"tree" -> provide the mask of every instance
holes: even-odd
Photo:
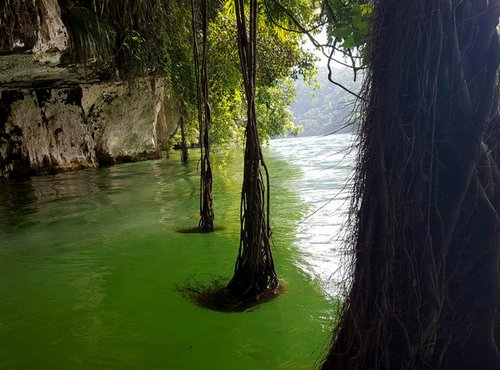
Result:
[[[363,119],[359,132],[360,148],[351,214],[353,267],[350,290],[335,330],[333,344],[322,369],[493,369],[499,367],[500,243],[500,199],[498,90],[496,86],[500,49],[496,27],[500,13],[500,0],[460,0],[445,1],[425,0],[375,1],[375,11],[367,57],[369,73],[364,94]]]
[[[294,125],[293,118],[293,114],[290,108],[295,99],[295,86],[291,79],[280,82],[274,86],[258,88],[256,95],[256,113],[259,118],[258,123],[259,136],[264,143],[273,137],[285,134],[297,135],[303,127]]]
[[[180,116],[179,119],[179,123],[181,135],[181,161],[183,164],[187,164],[189,159],[188,149],[186,140],[185,127],[185,106],[183,101],[181,100],[179,103],[179,112]]]
[[[307,36],[316,49],[321,51],[327,59],[328,75],[329,81],[354,96],[362,100],[359,95],[334,79],[334,74],[331,63],[335,63],[353,70],[355,82],[359,71],[365,68],[366,46],[373,9],[373,1],[359,0],[323,0],[319,2],[311,2],[305,3],[301,0],[289,1],[283,3],[279,0],[270,0],[264,4],[270,19],[279,29]],[[319,30],[324,30],[327,36],[326,42],[321,42],[315,37]],[[314,14],[315,16],[304,17],[304,14]],[[338,57],[339,53],[343,57],[344,61]]]
[[[300,38],[295,34],[289,37],[280,37],[269,22],[258,22],[258,12],[263,10],[255,0],[245,4],[245,0],[228,1],[211,25],[210,42],[210,57],[212,68],[210,72],[211,101],[220,120],[214,126],[217,139],[222,139],[230,131],[234,134],[233,140],[239,136],[242,109],[246,110],[244,169],[240,213],[240,243],[233,278],[226,284],[217,279],[209,287],[196,283],[181,291],[199,305],[221,311],[240,311],[274,297],[281,289],[274,267],[270,239],[271,235],[269,209],[269,176],[260,145],[259,130],[265,139],[292,128],[288,111],[284,105],[291,100],[293,92],[285,82],[296,74],[307,74],[312,65],[310,55],[300,49]],[[234,49],[227,45],[237,47],[241,67],[238,72]],[[258,124],[256,114],[258,108],[264,119]],[[243,85],[246,102],[241,97],[241,85]],[[228,20],[235,21],[236,27],[229,26]],[[245,14],[248,8],[251,15]]]
[[[264,120],[259,119],[259,132],[262,138],[297,132],[296,128],[292,126],[289,118],[291,113],[288,106],[294,94],[287,81],[300,75],[310,78],[315,74],[314,56],[308,51],[301,48],[301,34],[287,32],[275,26],[270,20],[270,16],[263,5],[268,2],[261,2],[259,6],[259,14],[257,40],[259,46],[256,57],[257,68],[256,85],[256,106],[258,112],[266,112],[266,106],[269,102],[269,96],[272,91],[279,93],[273,100],[272,109],[283,114],[277,114]],[[210,53],[211,62],[209,66],[212,117],[211,136],[216,144],[241,143],[244,135],[247,115],[242,78],[238,53],[235,5],[233,0],[228,0],[225,6],[211,22],[209,35]],[[307,6],[301,13],[306,20],[312,10]],[[296,2],[308,3],[308,1],[298,0]],[[268,121],[273,126],[268,126]]]
[[[208,31],[208,0],[203,0],[202,9],[202,65],[200,71],[198,49],[196,19],[195,2],[191,0],[192,18],[193,48],[193,55],[196,84],[197,106],[197,113],[199,128],[200,160],[201,165],[200,182],[200,219],[198,227],[198,231],[204,233],[214,231],[214,214],[212,202],[212,174],[210,160],[210,149],[209,130],[211,118],[211,113],[209,101],[209,90],[208,69],[207,65],[208,59],[208,47],[207,43]]]
[[[257,33],[257,0],[250,0],[248,28],[244,0],[235,0],[237,26],[238,34],[238,47],[247,103],[247,115],[246,138],[244,161],[244,169],[240,215],[241,219],[240,244],[234,275],[227,287],[233,295],[243,298],[254,298],[263,293],[277,291],[279,283],[275,270],[271,251],[270,240],[271,233],[269,223],[269,179],[266,165],[261,150],[258,132],[255,105],[256,79]]]

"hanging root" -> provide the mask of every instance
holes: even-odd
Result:
[[[243,297],[234,295],[227,287],[223,279],[215,279],[208,285],[194,281],[189,283],[184,287],[177,290],[186,298],[192,301],[200,307],[207,308],[215,311],[228,312],[242,312],[253,308],[258,305],[268,302],[287,290],[287,283],[281,282],[273,289],[269,289],[259,294]]]
[[[322,369],[495,369],[500,362],[499,346],[500,258],[500,179],[498,175],[498,100],[495,86],[499,57],[499,46],[496,25],[500,12],[499,1],[473,0],[456,1],[414,0],[378,0],[376,5],[369,59],[370,73],[365,88],[364,118],[359,132],[360,148],[354,194],[349,221],[353,231],[351,247],[353,264],[349,292],[334,333],[333,344]]]
[[[195,70],[197,105],[197,114],[199,133],[201,170],[200,177],[200,219],[197,230],[201,233],[206,233],[214,231],[214,215],[212,197],[212,174],[210,162],[210,152],[209,131],[211,120],[211,116],[209,100],[209,90],[208,67],[207,68],[208,56],[207,38],[208,32],[208,4],[207,0],[203,0],[202,17],[203,50],[202,57],[202,65],[200,71],[197,35],[196,20],[195,1],[191,0],[194,68]]]
[[[233,278],[228,284],[228,288],[234,295],[242,297],[250,297],[270,291],[279,290],[279,282],[274,267],[270,243],[271,233],[269,215],[270,215],[269,204],[270,200],[268,171],[262,155],[255,120],[247,129],[247,144],[245,152],[245,163],[240,210],[240,245]]]
[[[214,216],[212,195],[212,173],[209,159],[207,155],[203,155],[202,168],[200,190],[200,196],[201,200],[200,209],[200,219],[198,227],[199,232],[204,233],[210,232],[214,231]]]
[[[260,146],[255,109],[257,32],[257,0],[250,0],[248,30],[247,26],[244,0],[235,0],[238,36],[238,48],[247,101],[247,114],[246,141],[244,161],[244,171],[240,212],[240,242],[234,275],[227,287],[231,294],[242,299],[250,298],[270,292],[279,290],[279,282],[274,267],[270,243],[271,232],[269,224],[269,177]]]

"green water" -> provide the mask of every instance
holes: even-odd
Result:
[[[313,369],[324,355],[333,322],[336,283],[332,275],[338,267],[336,240],[345,207],[345,192],[339,192],[344,186],[352,164],[352,155],[345,155],[344,147],[351,138],[347,134],[332,137],[283,140],[274,141],[265,152],[271,175],[272,221],[275,263],[279,276],[288,283],[288,291],[274,300],[244,313],[220,313],[197,307],[178,293],[177,288],[193,281],[207,282],[220,277],[227,280],[231,277],[239,240],[239,200],[242,164],[240,151],[214,154],[214,201],[217,224],[226,228],[222,231],[206,235],[176,233],[177,228],[196,226],[198,221],[198,175],[195,161],[184,167],[174,152],[172,158],[33,178],[23,182],[0,181],[0,369]]]

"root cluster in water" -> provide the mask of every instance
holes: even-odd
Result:
[[[214,280],[210,285],[205,285],[197,282],[189,284],[179,290],[183,296],[189,299],[199,306],[216,311],[225,312],[243,312],[260,304],[268,302],[287,290],[287,283],[280,280],[276,287],[270,288],[256,295],[244,296],[239,296],[232,294],[228,288],[225,279]]]
[[[191,234],[206,233],[214,231],[223,231],[227,229],[225,226],[215,226],[212,231],[206,231],[200,230],[200,228],[199,227],[183,228],[177,228],[176,231],[178,233],[187,234]]]

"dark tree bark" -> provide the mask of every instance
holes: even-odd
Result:
[[[185,134],[185,124],[184,120],[185,112],[184,103],[181,101],[179,104],[179,109],[180,115],[179,124],[181,132],[181,162],[185,164],[188,163],[189,158],[188,151]]]
[[[499,60],[499,43],[496,27],[500,13],[500,0],[377,0],[375,4],[375,15],[369,58],[370,72],[365,91],[364,119],[359,132],[360,148],[350,223],[353,228],[352,247],[354,263],[350,290],[334,334],[333,345],[322,369],[498,369],[500,365],[498,328],[500,296],[500,203],[498,91],[496,85]]]
[[[196,13],[194,0],[191,0],[192,16],[193,48],[193,53],[197,93],[197,103],[199,130],[200,154],[200,214],[200,219],[198,227],[199,231],[204,233],[214,231],[214,214],[212,196],[212,174],[210,160],[210,150],[209,131],[211,120],[211,116],[209,100],[209,86],[207,62],[208,62],[208,49],[207,45],[208,25],[208,0],[203,0],[202,9],[202,64],[200,72],[196,20]]]
[[[235,0],[237,23],[239,56],[244,83],[247,102],[247,113],[246,142],[244,158],[244,173],[240,213],[241,220],[240,245],[234,275],[227,288],[233,295],[244,298],[256,297],[265,292],[274,291],[278,288],[279,283],[275,272],[270,243],[269,210],[269,177],[262,153],[258,133],[255,109],[257,30],[257,0],[250,0],[250,13],[248,27],[245,12],[245,0]]]

